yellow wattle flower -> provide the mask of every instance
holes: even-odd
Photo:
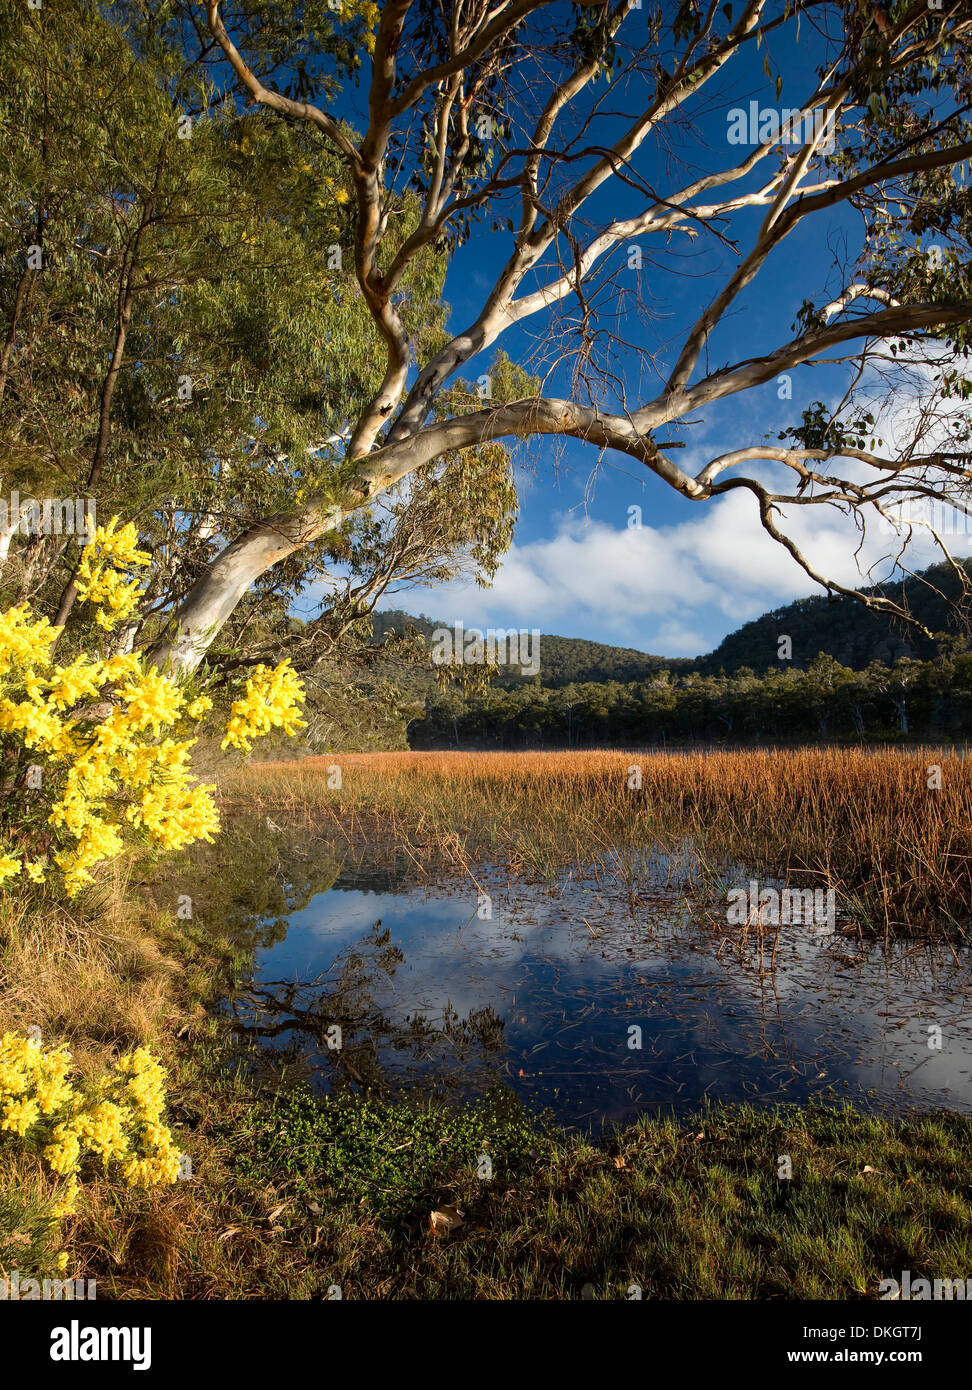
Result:
[[[159,849],[175,850],[198,839],[211,840],[221,825],[210,786],[192,785],[191,754],[195,739],[174,739],[169,732],[188,720],[199,720],[213,705],[205,694],[189,700],[176,683],[133,651],[104,658],[81,654],[66,664],[52,665],[50,647],[59,631],[23,603],[0,615],[0,733],[19,743],[41,778],[25,785],[46,799],[49,825],[58,833],[59,847],[47,859],[16,844],[0,845],[0,883],[22,874],[32,883],[47,882],[52,864],[59,870],[69,897],[93,881],[96,867],[126,850],[126,834],[138,829]],[[77,576],[80,596],[96,606],[96,622],[109,630],[134,612],[142,598],[137,579],[128,572],[151,562],[148,553],[138,550],[136,528],[113,518],[84,549]],[[233,704],[223,744],[250,751],[252,739],[281,727],[289,734],[304,726],[298,715],[304,688],[287,660],[272,669],[259,665],[247,681],[244,695]],[[86,707],[106,701],[112,706],[106,718]],[[25,1114],[17,1110],[10,1123],[22,1124]]]
[[[5,853],[0,853],[0,882],[4,881],[8,878],[18,875],[21,871],[21,861],[13,856]]]
[[[80,1174],[87,1159],[93,1159],[107,1170],[115,1163],[126,1183],[136,1188],[177,1181],[180,1169],[180,1154],[164,1121],[166,1071],[147,1048],[140,1047],[121,1057],[110,1072],[81,1090],[70,1078],[71,1059],[63,1045],[45,1050],[36,1040],[9,1031],[0,1037],[0,1143],[26,1138],[33,1130],[48,1170],[67,1181],[55,1189],[52,1216],[61,1217],[74,1213],[80,1190]]]
[[[282,727],[289,736],[307,724],[299,718],[299,706],[304,698],[304,686],[286,658],[273,669],[259,664],[247,682],[244,697],[234,702],[221,748],[233,746],[247,752],[251,751],[251,738],[266,734],[276,727]]]

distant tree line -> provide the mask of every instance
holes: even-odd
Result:
[[[761,677],[745,667],[730,675],[676,674],[666,670],[641,681],[576,682],[553,688],[535,681],[507,688],[495,684],[478,693],[451,687],[428,694],[424,717],[411,721],[408,731],[410,746],[423,749],[456,747],[498,749],[685,744],[695,742],[742,742],[824,740],[960,739],[972,735],[972,651],[924,662],[905,658],[889,665],[876,661],[857,672],[822,653],[803,671],[785,662]]]
[[[897,582],[862,589],[867,596],[884,596],[910,613],[920,627],[868,609],[855,599],[836,596],[809,596],[765,613],[729,634],[712,652],[692,658],[673,658],[590,640],[543,633],[538,641],[542,665],[540,679],[545,687],[604,681],[627,683],[650,680],[667,671],[671,677],[696,673],[715,676],[747,669],[764,674],[780,667],[780,640],[788,637],[792,667],[805,668],[822,651],[856,672],[878,662],[888,665],[907,657],[922,662],[949,655],[967,645],[972,618],[956,573],[949,565],[939,565]],[[450,626],[452,620],[417,617],[396,609],[374,613],[373,643],[383,642],[390,634],[411,631],[429,647],[434,629]],[[524,679],[516,669],[500,669],[492,682],[505,687],[521,684]],[[962,565],[972,581],[972,559]]]

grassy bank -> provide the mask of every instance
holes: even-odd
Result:
[[[646,1120],[600,1145],[558,1135],[523,1115],[507,1097],[458,1111],[349,1097],[325,1103],[299,1088],[255,1087],[212,1024],[188,1010],[190,965],[174,956],[160,1014],[124,1013],[120,996],[112,1030],[118,1043],[134,1036],[152,1043],[169,1064],[171,1117],[178,1141],[193,1160],[190,1180],[138,1193],[92,1174],[66,1234],[73,1275],[97,1279],[100,1295],[127,1298],[327,1298],[337,1286],[345,1298],[624,1298],[635,1284],[650,1298],[875,1297],[881,1280],[907,1269],[934,1279],[972,1269],[972,1220],[967,1201],[972,1152],[972,1121],[951,1115],[894,1123],[849,1112],[716,1110],[685,1123]],[[43,1185],[29,1163],[4,1164],[0,1184],[0,1258],[5,1270],[44,1270]],[[110,1000],[93,1012],[76,1012],[67,1033],[91,1060],[110,1044],[103,1031]],[[449,1203],[465,1213],[465,1223],[445,1240],[431,1234],[430,1213]],[[483,1154],[491,1160],[493,1177],[481,1178]],[[114,993],[115,976],[102,980],[102,995]],[[790,1158],[792,1178],[780,1177],[784,1155]]]
[[[518,1116],[484,1108],[454,1114],[380,1105],[321,1107],[299,1093],[252,1114],[252,1142],[260,1176],[274,1181],[280,1239],[313,1249],[313,1270],[349,1296],[441,1298],[577,1298],[587,1289],[597,1297],[624,1297],[633,1283],[649,1298],[873,1297],[882,1278],[918,1268],[930,1276],[972,1268],[972,1221],[966,1199],[972,1128],[966,1120],[927,1120],[896,1126],[848,1113],[715,1110],[686,1125],[646,1120],[602,1146],[544,1136]],[[464,1212],[465,1224],[444,1241],[430,1233],[429,1213],[447,1202]],[[491,1180],[476,1176],[484,1152],[494,1162]],[[784,1155],[791,1160],[793,1178],[779,1177]]]
[[[951,1115],[892,1123],[849,1112],[713,1110],[687,1123],[646,1120],[598,1146],[549,1132],[502,1099],[459,1111],[347,1098],[326,1103],[301,1090],[255,1092],[245,1078],[218,1071],[216,1053],[184,1048],[174,1064],[174,1117],[193,1159],[193,1179],[143,1195],[92,1183],[72,1233],[77,1272],[97,1280],[101,1297],[189,1299],[324,1299],[330,1297],[386,1299],[530,1299],[627,1298],[635,1285],[646,1299],[875,1298],[885,1277],[961,1277],[972,1265],[972,1222],[967,1199],[972,1147],[972,1121]],[[446,1238],[432,1234],[430,1214],[445,1207],[458,1208],[465,1221]],[[492,1178],[480,1178],[484,1154],[492,1164]]]
[[[800,886],[833,887],[842,911],[872,935],[961,936],[969,930],[972,899],[972,763],[953,752],[931,749],[872,753],[831,749],[644,755],[608,752],[505,754],[446,753],[337,755],[291,763],[266,763],[232,771],[223,787],[229,800],[298,818],[353,840],[380,836],[421,860],[435,854],[463,863],[483,857],[505,859],[513,872],[550,873],[563,865],[609,859],[624,871],[624,854],[656,843],[676,849],[689,837],[704,860],[736,860],[755,873],[785,876]],[[340,766],[341,788],[331,787],[334,766]]]
[[[66,1041],[81,1072],[95,1075],[130,1047],[147,1044],[168,1068],[169,1119],[192,1176],[167,1187],[132,1190],[93,1168],[87,1171],[77,1215],[54,1224],[41,1164],[9,1135],[0,1135],[0,1273],[53,1273],[55,1251],[68,1250],[72,1276],[97,1279],[100,1295],[128,1298],[327,1298],[336,1286],[347,1298],[624,1298],[634,1284],[649,1298],[875,1297],[885,1277],[961,1277],[972,1270],[972,1120],[950,1114],[891,1121],[843,1110],[718,1108],[687,1122],[650,1118],[598,1144],[554,1130],[502,1092],[471,1108],[429,1107],[351,1091],[327,1102],[306,1092],[296,1075],[271,1076],[237,1048],[215,1004],[245,973],[254,939],[242,937],[231,885],[253,879],[262,921],[288,912],[288,892],[314,892],[336,872],[320,841],[307,842],[305,863],[280,870],[275,829],[261,839],[230,814],[235,800],[352,846],[380,833],[424,862],[504,855],[515,870],[542,872],[568,855],[608,854],[683,830],[729,849],[751,836],[753,854],[786,853],[786,868],[814,853],[817,873],[861,870],[865,853],[880,854],[869,879],[890,903],[902,892],[937,910],[947,874],[957,903],[963,881],[969,776],[963,763],[942,759],[942,792],[925,787],[925,754],[846,760],[842,755],[802,753],[781,764],[777,754],[643,759],[641,790],[626,788],[632,755],[577,754],[544,758],[359,756],[220,773],[227,823],[217,846],[199,851],[208,867],[171,865],[161,881],[146,860],[120,862],[103,885],[65,908],[42,885],[24,885],[0,897],[0,1032],[40,1027],[46,1043]],[[464,1211],[465,1221],[446,1238],[432,1234],[430,1213],[447,1205]],[[193,920],[180,918],[176,905],[185,890],[197,895]],[[341,765],[343,787],[328,789],[326,767]]]

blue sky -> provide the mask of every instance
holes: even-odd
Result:
[[[690,656],[713,649],[727,632],[766,610],[820,589],[760,527],[752,497],[739,492],[701,504],[687,501],[633,460],[610,452],[592,477],[598,454],[590,445],[535,440],[518,475],[521,510],[512,549],[490,590],[466,583],[393,593],[381,605],[479,626],[525,627],[635,647],[669,656]],[[809,297],[821,306],[845,283],[835,260],[857,247],[857,215],[847,209],[806,219],[777,250],[711,337],[707,356],[714,367],[765,351],[787,340],[801,303]],[[755,99],[762,109],[798,108],[814,88],[820,40],[804,22],[798,63],[783,69],[780,96],[763,71],[763,51],[752,50],[704,87],[695,131],[674,135],[667,150],[649,141],[635,163],[639,174],[665,196],[698,170],[728,167],[749,152],[728,141],[729,112]],[[653,315],[646,324],[629,314],[624,331],[643,348],[657,353],[660,371],[673,365],[679,340],[738,263],[733,250],[703,230],[690,245],[685,237],[642,238],[643,269],[621,269],[617,283],[649,304]],[[839,401],[849,378],[848,366],[797,367],[791,374],[792,399],[780,400],[775,382],[711,406],[691,426],[665,432],[687,446],[672,456],[691,472],[726,449],[755,444],[796,422],[811,401]],[[446,286],[455,331],[473,321],[511,246],[509,234],[480,229],[456,255]],[[829,508],[801,508],[791,522],[793,533],[815,565],[843,583],[862,584],[853,525]],[[644,94],[635,82],[617,83],[595,135],[607,144],[642,107]],[[643,207],[643,194],[614,181],[590,205],[590,219],[599,225]],[[524,362],[544,326],[539,316],[504,336],[498,344],[515,360]],[[862,550],[861,568],[875,565],[872,581],[891,570],[889,537],[876,534]],[[765,208],[735,213],[723,230],[745,251]],[[658,378],[638,391],[638,358],[629,350],[617,362],[635,402],[658,394]],[[757,188],[777,164],[773,153],[751,175],[747,187]],[[571,394],[563,371],[546,383],[545,395]],[[910,553],[913,568],[936,558],[927,542]],[[488,359],[469,364],[467,380],[488,369]],[[790,47],[778,40],[769,44],[775,75],[777,55]],[[967,535],[954,538],[955,553],[969,553]],[[688,161],[684,175],[670,168],[675,155]],[[640,508],[641,527],[631,525],[633,507]],[[351,101],[360,107],[363,87]]]

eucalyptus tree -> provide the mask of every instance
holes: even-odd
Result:
[[[344,422],[382,380],[370,324],[360,313],[358,286],[341,252],[352,234],[352,192],[340,157],[302,127],[222,101],[206,65],[207,39],[177,10],[178,33],[157,6],[112,7],[111,21],[83,0],[39,8],[0,0],[0,324],[0,476],[7,492],[36,497],[94,499],[99,520],[115,513],[135,520],[152,561],[142,609],[118,640],[142,645],[187,595],[234,534],[332,484],[340,469]],[[314,656],[329,649],[394,580],[453,573],[466,565],[486,576],[509,541],[516,502],[507,452],[496,442],[471,455],[443,454],[388,500],[381,517],[362,513],[294,554],[259,581],[222,636],[229,663],[240,659],[240,634],[257,608],[282,615],[295,595],[317,578],[333,602],[302,632]],[[6,598],[27,598],[62,624],[72,616],[78,537],[27,533],[8,541],[0,581]],[[430,246],[411,261],[402,285],[401,323],[419,350],[430,351],[445,338],[444,259]],[[419,200],[406,190],[391,211],[388,245],[405,242],[420,218]],[[319,29],[316,40],[342,72],[354,67],[347,32]],[[276,58],[300,65],[284,44]],[[434,497],[449,501],[436,519]]]
[[[972,300],[969,282],[970,12],[965,0],[599,0],[569,5],[550,0],[388,0],[359,50],[368,114],[360,135],[342,118],[347,107],[307,79],[299,91],[260,39],[252,8],[206,0],[214,79],[243,102],[305,132],[340,160],[351,200],[355,305],[380,353],[380,381],[344,420],[340,463],[324,485],[239,531],[208,565],[179,606],[158,656],[185,670],[195,667],[250,587],[407,478],[445,456],[489,442],[548,436],[626,455],[686,499],[701,505],[738,488],[750,495],[762,526],[819,583],[888,611],[896,605],[819,573],[788,531],[785,518],[801,507],[836,506],[860,519],[898,518],[916,504],[942,501],[966,511],[970,483],[966,368]],[[701,412],[822,360],[847,364],[850,387],[836,410],[812,407],[773,444],[756,437],[688,469],[675,456]],[[711,362],[721,327],[796,231],[809,225],[838,238],[843,251],[805,300],[795,325],[779,323],[738,360]],[[418,341],[407,322],[409,270],[432,249],[451,257],[472,231],[489,225],[502,250],[501,265],[477,308],[431,343]],[[677,323],[636,322],[623,303],[623,271],[637,252],[658,301],[684,276],[686,249],[725,252],[729,268],[706,278],[703,303]],[[481,370],[496,347],[519,343],[528,329],[544,348],[537,387],[446,410],[442,404],[465,369]],[[877,379],[899,396],[908,377],[922,388],[906,437],[882,442],[865,388]],[[762,58],[766,85],[758,130],[741,149],[739,90],[749,95]],[[289,61],[313,40],[322,6],[296,2],[289,13]],[[403,239],[395,212],[406,192],[417,199],[417,214]],[[725,146],[714,145],[702,128],[715,111],[727,119]],[[362,20],[363,7],[334,5],[331,18]]]

